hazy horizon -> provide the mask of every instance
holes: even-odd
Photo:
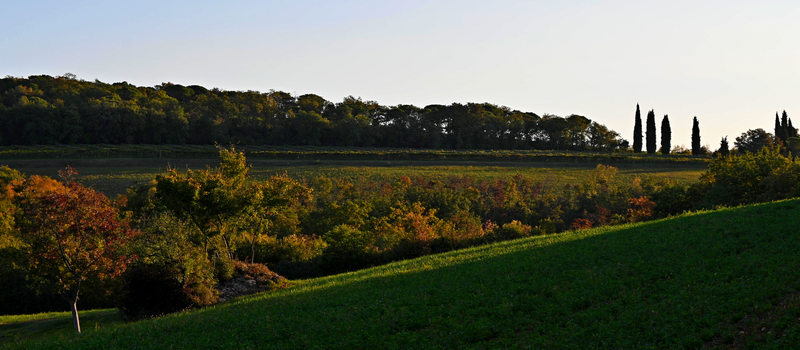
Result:
[[[610,1],[601,3],[587,1],[551,2],[504,1],[488,4],[472,1],[416,2],[375,4],[357,1],[318,2],[240,2],[198,5],[187,1],[124,4],[44,1],[24,4],[5,2],[0,18],[15,34],[0,37],[0,74],[15,76],[76,74],[79,79],[153,86],[166,82],[232,90],[284,91],[295,94],[315,93],[335,103],[350,95],[387,105],[408,104],[416,105],[487,102],[537,114],[580,114],[609,126],[631,142],[635,105],[639,102],[643,114],[654,108],[658,121],[669,113],[675,145],[689,145],[692,116],[700,120],[702,143],[716,149],[722,136],[728,135],[730,142],[747,129],[763,128],[771,133],[775,111],[786,110],[791,118],[800,111],[796,96],[800,93],[800,52],[791,35],[799,32],[800,5],[787,1],[758,4],[741,1],[668,2],[664,3]]]

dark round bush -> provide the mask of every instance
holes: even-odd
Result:
[[[180,280],[180,272],[177,267],[158,264],[140,264],[130,267],[123,276],[124,285],[122,294],[119,300],[119,308],[125,317],[131,319],[137,319],[157,316],[190,308],[193,304],[192,300],[184,289],[184,284]]]

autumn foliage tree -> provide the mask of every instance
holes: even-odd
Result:
[[[17,171],[5,166],[0,166],[0,248],[7,246],[12,246],[16,240],[12,234],[14,226],[14,214],[16,210],[13,200],[15,194],[14,187],[14,183],[22,179],[22,175]]]
[[[242,215],[243,232],[248,236],[251,253],[250,260],[253,264],[255,260],[255,245],[261,236],[270,232],[271,224],[277,219],[297,212],[299,206],[311,200],[313,191],[296,180],[284,175],[277,175],[263,182],[259,182],[249,186],[246,195],[247,202]]]
[[[134,257],[125,253],[126,245],[138,232],[130,228],[126,220],[120,218],[118,210],[106,196],[72,181],[67,177],[61,182],[45,177],[32,176],[19,184],[15,201],[19,210],[15,219],[18,238],[24,243],[32,270],[32,275],[44,285],[53,288],[62,294],[69,304],[72,312],[74,328],[77,333],[81,332],[77,306],[82,283],[92,277],[105,278],[119,276]]]
[[[156,177],[156,190],[155,194],[157,202],[179,218],[188,220],[196,230],[193,236],[194,243],[202,245],[208,254],[212,248],[217,248],[216,253],[222,252],[226,259],[232,259],[231,239],[235,226],[233,220],[242,214],[247,204],[244,195],[246,174],[248,170],[243,153],[233,149],[220,149],[220,168],[195,171],[190,170],[183,174],[171,168],[167,173]]]

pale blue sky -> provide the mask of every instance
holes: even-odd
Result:
[[[4,27],[0,40],[0,75],[62,74],[70,71],[85,80],[122,81],[151,86],[165,81],[234,90],[282,90],[296,94],[315,93],[336,102],[349,94],[386,105],[467,102],[489,102],[535,113],[582,114],[609,126],[631,141],[635,103],[639,102],[643,110],[654,108],[659,121],[668,112],[673,128],[673,145],[690,144],[691,116],[700,118],[702,142],[716,149],[722,136],[729,135],[730,141],[747,129],[761,127],[771,132],[775,110],[785,110],[800,123],[800,1],[786,1],[268,1],[0,1],[0,22]]]

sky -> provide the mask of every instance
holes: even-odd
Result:
[[[152,86],[167,82],[231,90],[284,91],[296,94],[315,93],[335,103],[350,95],[387,105],[408,104],[418,105],[487,102],[537,114],[584,115],[619,132],[625,139],[632,140],[635,105],[639,103],[644,114],[654,108],[658,123],[668,113],[672,128],[672,145],[690,145],[692,116],[699,117],[702,142],[716,150],[723,135],[732,141],[747,129],[762,128],[772,133],[775,112],[786,110],[791,118],[800,114],[800,1],[577,1],[443,1],[168,1],[0,1],[0,21],[4,27],[0,40],[0,76],[59,75],[70,72],[82,79]]]

